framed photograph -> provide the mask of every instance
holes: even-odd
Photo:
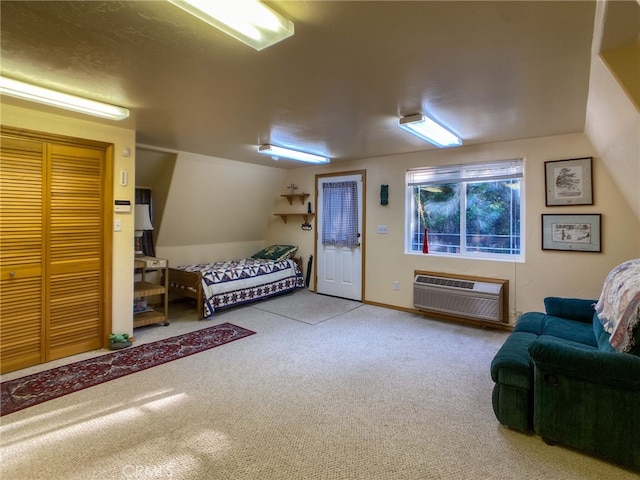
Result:
[[[542,250],[554,250],[588,252],[601,252],[601,214],[565,214],[561,215],[549,214],[542,214]]]
[[[585,157],[576,159],[552,161],[545,162],[546,206],[587,205],[593,205],[593,187],[592,164],[592,157]]]

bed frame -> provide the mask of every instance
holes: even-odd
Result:
[[[203,319],[204,301],[204,296],[202,284],[202,272],[191,272],[172,268],[168,268],[169,284],[169,293],[185,297],[191,298],[196,300],[197,316],[199,321]],[[298,266],[302,273],[302,257],[292,258]]]

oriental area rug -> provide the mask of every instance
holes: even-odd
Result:
[[[229,323],[224,323],[218,325],[173,337],[116,351],[112,353],[47,370],[34,374],[0,383],[0,416],[8,414],[93,386],[203,351],[252,335],[257,333]]]

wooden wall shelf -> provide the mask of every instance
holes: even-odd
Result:
[[[301,193],[299,194],[282,194],[281,197],[287,198],[291,206],[293,203],[293,199],[296,198],[300,199],[301,204],[304,205],[305,200],[311,195],[307,193]]]
[[[315,215],[314,213],[275,213],[274,215],[280,216],[285,224],[287,223],[287,217],[301,217],[303,218],[305,223],[308,223],[310,219],[313,219]]]

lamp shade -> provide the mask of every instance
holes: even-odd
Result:
[[[150,215],[149,204],[136,204],[135,207],[134,229],[137,231],[153,230],[153,226],[151,222]]]

